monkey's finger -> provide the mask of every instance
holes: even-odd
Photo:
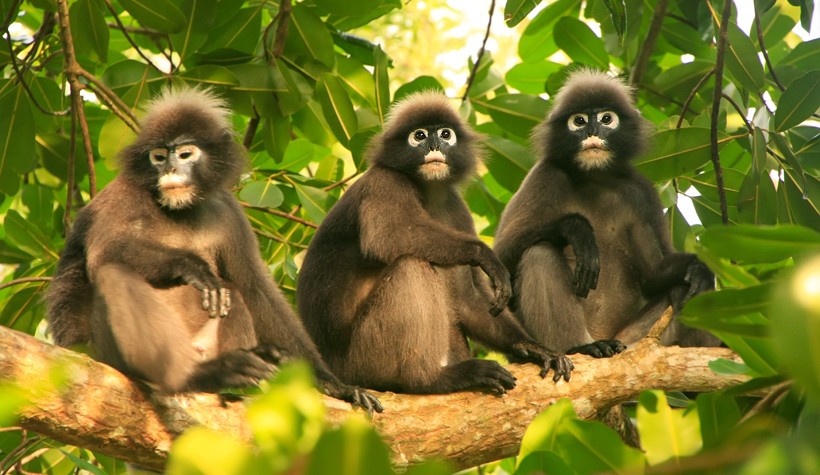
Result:
[[[205,288],[206,289],[201,289],[201,299],[202,297],[201,305],[203,309],[208,310],[210,309],[210,294],[209,290]]]
[[[218,316],[220,311],[219,298],[219,291],[216,289],[212,289],[208,291],[209,305],[208,309],[209,311],[209,315],[212,319]]]
[[[231,292],[229,289],[221,288],[219,290],[219,317],[225,317],[228,315],[231,308]]]

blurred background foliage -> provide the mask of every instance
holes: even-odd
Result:
[[[811,0],[738,0],[728,13],[722,0],[510,0],[506,2],[366,0],[219,0],[0,0],[0,220],[0,324],[46,339],[42,298],[75,212],[116,175],[116,153],[133,138],[140,105],[164,86],[182,83],[212,87],[231,101],[238,138],[249,150],[249,169],[235,189],[259,238],[262,254],[279,284],[291,299],[301,259],[315,229],[349,183],[367,169],[362,150],[381,126],[392,103],[417,90],[444,89],[469,121],[487,137],[488,160],[464,192],[482,238],[490,244],[501,211],[535,160],[527,145],[531,128],[544,118],[552,96],[571,69],[582,65],[612,72],[635,82],[640,112],[657,126],[652,149],[635,163],[658,186],[677,248],[697,253],[717,275],[719,291],[692,299],[681,316],[687,323],[713,331],[744,358],[745,366],[714,362],[715,371],[748,373],[753,380],[739,388],[689,399],[685,394],[643,393],[633,412],[645,447],[643,452],[628,447],[602,424],[577,420],[570,404],[558,403],[538,417],[527,432],[520,456],[470,470],[474,473],[704,473],[820,473],[820,148],[820,42],[810,27],[815,5]],[[365,420],[354,418],[337,430],[325,429],[322,408],[306,369],[298,365],[282,371],[250,409],[256,450],[206,430],[193,430],[176,441],[168,473],[392,473],[387,449]],[[13,428],[18,392],[1,382],[0,473],[122,473],[122,462]],[[450,473],[446,465],[434,462],[411,469],[410,473]],[[489,41],[482,47],[490,12],[494,13]]]

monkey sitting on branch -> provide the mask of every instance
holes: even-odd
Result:
[[[493,251],[477,237],[470,213],[456,186],[474,174],[480,140],[441,94],[421,93],[408,98],[393,107],[382,134],[374,139],[367,152],[371,167],[344,194],[324,219],[311,242],[299,274],[297,296],[300,315],[328,365],[345,382],[375,389],[414,393],[445,393],[466,390],[482,390],[502,394],[515,386],[515,378],[495,361],[471,358],[467,336],[519,359],[540,365],[542,377],[554,369],[553,381],[569,380],[573,365],[563,354],[552,351],[533,340],[505,308],[511,292],[508,273]]]
[[[150,381],[166,391],[196,391],[217,392],[226,388],[253,385],[270,376],[282,357],[303,357],[313,365],[319,388],[326,394],[349,402],[370,412],[383,410],[376,396],[342,382],[327,368],[299,320],[272,279],[259,253],[258,243],[246,216],[230,189],[246,164],[244,149],[235,141],[226,104],[210,91],[190,89],[167,90],[150,104],[135,142],[121,152],[122,173],[79,212],[47,295],[48,317],[56,344],[63,346],[89,342],[95,357],[127,374]]]
[[[512,276],[514,295],[512,302],[517,317],[539,342],[570,354],[577,353],[609,358],[644,336],[670,304],[676,312],[694,295],[714,288],[714,274],[693,255],[674,251],[659,197],[652,183],[637,172],[629,161],[642,152],[647,139],[648,122],[636,111],[630,88],[621,81],[600,72],[583,69],[572,73],[555,97],[549,116],[533,133],[534,147],[540,157],[502,214],[495,241],[495,249]],[[662,343],[686,346],[715,346],[721,342],[708,332],[689,328],[674,320],[663,336]]]

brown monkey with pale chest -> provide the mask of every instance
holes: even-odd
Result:
[[[550,351],[530,338],[505,307],[511,291],[507,271],[489,247],[478,238],[468,209],[456,187],[472,175],[477,164],[478,138],[441,94],[427,93],[414,95],[394,107],[382,133],[369,147],[370,168],[344,194],[319,227],[309,247],[299,275],[297,294],[300,315],[328,365],[345,382],[376,389],[416,393],[444,393],[465,390],[487,390],[501,394],[515,386],[514,376],[496,362],[471,358],[467,337],[541,366],[543,375],[554,368],[554,380],[569,380],[572,364],[564,355]]]
[[[48,293],[48,317],[56,344],[66,346],[89,341],[96,358],[130,375],[146,379],[169,391],[218,391],[225,388],[252,385],[269,376],[282,357],[303,357],[313,365],[320,388],[327,394],[371,410],[382,411],[378,400],[368,393],[338,380],[327,368],[305,330],[269,274],[259,254],[258,243],[244,212],[230,190],[245,164],[244,149],[235,141],[225,104],[210,92],[192,89],[168,91],[150,104],[136,141],[121,152],[122,172],[78,214]]]

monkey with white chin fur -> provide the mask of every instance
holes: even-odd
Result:
[[[48,319],[56,344],[63,346],[89,342],[95,358],[130,375],[150,381],[166,391],[218,391],[232,387],[251,386],[272,375],[282,358],[305,358],[313,366],[319,388],[327,394],[358,405],[370,412],[383,410],[377,398],[360,389],[340,382],[327,368],[299,320],[272,279],[260,255],[256,237],[231,189],[246,163],[244,150],[234,137],[226,104],[209,91],[194,89],[167,90],[150,104],[135,142],[121,151],[122,173],[78,213],[47,295]]]
[[[479,137],[468,127],[442,94],[424,93],[408,97],[393,108],[382,134],[373,140],[368,151],[370,169],[349,188],[324,219],[311,242],[300,272],[297,290],[299,310],[307,328],[332,370],[348,383],[376,389],[415,393],[443,393],[467,390],[479,390],[502,394],[515,386],[515,378],[497,362],[472,358],[467,337],[540,366],[542,376],[554,369],[553,380],[569,380],[572,364],[564,355],[552,351],[532,340],[505,307],[511,292],[508,273],[491,249],[478,238],[468,209],[456,186],[473,175],[479,151]]]
[[[609,358],[645,335],[669,304],[677,311],[693,295],[714,288],[714,275],[693,255],[674,251],[663,209],[653,184],[635,170],[630,161],[645,149],[649,125],[635,109],[630,88],[619,80],[600,72],[582,69],[571,74],[556,96],[548,118],[533,131],[533,144],[540,158],[508,204],[499,223],[494,248],[512,275],[514,294],[512,302],[517,317],[541,344],[563,351]],[[675,319],[663,337],[663,343],[687,346],[714,346],[720,342],[707,332],[688,328]]]

